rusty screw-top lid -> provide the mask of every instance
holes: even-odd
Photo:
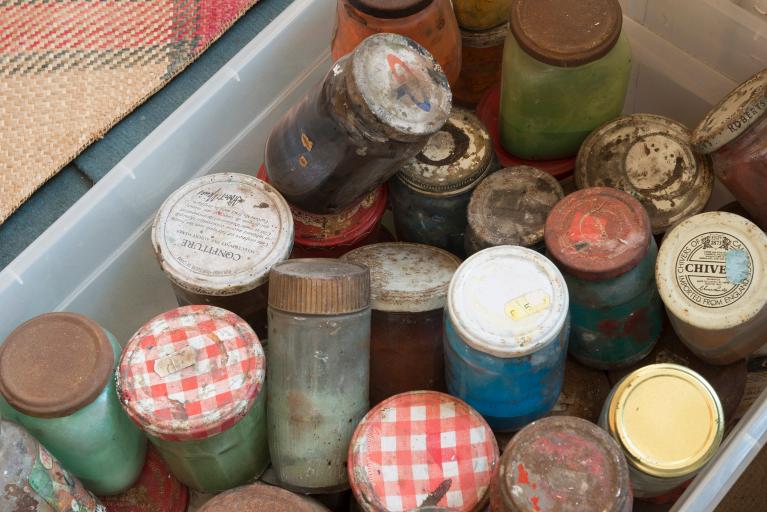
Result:
[[[470,48],[488,48],[503,45],[510,29],[509,23],[505,23],[496,27],[481,31],[476,31],[461,29],[462,46]]]
[[[308,498],[294,494],[281,488],[259,483],[255,483],[230,490],[218,495],[203,505],[199,512],[302,512],[328,512],[328,509]]]
[[[370,303],[370,273],[368,267],[349,262],[326,258],[291,259],[274,266],[270,274],[269,299],[269,306],[282,311],[299,314],[340,314],[356,312],[368,308]]]
[[[535,59],[558,67],[576,67],[596,60],[607,54],[617,42],[622,26],[622,11],[618,0],[514,0],[511,5],[510,16],[511,31],[520,47]]]
[[[348,3],[362,12],[380,18],[400,18],[414,14],[431,4],[434,0],[348,0]]]
[[[616,189],[601,187],[596,187],[577,191],[567,196],[554,207],[546,221],[545,238],[548,256],[568,273],[581,279],[596,280],[615,278],[634,268],[647,254],[651,240],[650,222],[646,211],[638,201],[626,193]]]
[[[48,313],[33,318],[17,327],[6,339],[0,350],[0,392],[10,405],[26,415],[43,418],[55,418],[70,415],[91,403],[99,396],[108,382],[115,364],[115,354],[107,333],[95,322],[77,313]]]
[[[711,195],[714,181],[709,157],[694,154],[690,141],[690,132],[684,125],[668,118],[649,114],[634,114],[620,117],[604,125],[590,134],[584,142],[578,154],[576,164],[576,183],[578,188],[601,187],[610,187],[622,190],[632,195],[647,209],[654,234],[663,233],[674,224],[703,210]]]

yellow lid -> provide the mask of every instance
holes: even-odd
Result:
[[[672,364],[653,364],[632,372],[618,384],[609,405],[608,426],[611,433],[621,444],[629,462],[641,471],[654,476],[668,478],[683,476],[695,472],[710,460],[720,445],[723,436],[724,418],[721,403],[712,387],[702,376],[683,366]]]

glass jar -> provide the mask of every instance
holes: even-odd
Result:
[[[328,509],[308,498],[294,494],[278,487],[257,483],[233,489],[218,495],[203,505],[199,512],[266,512],[328,512]]]
[[[368,392],[370,369],[370,276],[368,268],[356,264],[326,259],[295,259],[276,265],[272,271],[269,304],[268,413],[269,445],[273,467],[280,485],[304,493],[329,493],[349,488],[345,463],[348,446],[354,429],[369,408]]]
[[[118,393],[121,403],[131,418],[145,431],[174,476],[184,484],[199,492],[220,492],[256,478],[265,470],[269,462],[266,426],[266,399],[263,390],[265,367],[263,350],[253,329],[241,317],[215,306],[194,305],[177,308],[153,318],[136,332],[125,347],[116,376]]]
[[[247,321],[260,336],[266,336],[266,314],[269,270],[273,264],[288,258],[293,242],[293,220],[288,204],[273,187],[251,176],[234,173],[218,173],[193,179],[169,196],[158,211],[152,229],[152,243],[157,258],[172,287],[180,305],[202,304],[220,307],[233,312]]]
[[[0,349],[0,392],[4,399],[3,416],[20,424],[34,436],[91,491],[100,495],[116,494],[130,487],[138,477],[145,460],[146,438],[125,414],[119,404],[112,375],[122,349],[113,336],[94,321],[76,313],[47,313],[33,318],[16,328],[6,339]]]
[[[526,248],[514,246],[499,246],[482,250],[464,261],[455,274],[449,287],[445,317],[446,382],[449,393],[462,399],[479,411],[496,431],[513,431],[546,414],[557,401],[562,385],[569,333],[568,294],[564,279],[555,265],[539,253]]]
[[[596,128],[619,115],[622,111],[628,86],[631,63],[629,43],[622,31],[622,12],[618,0],[601,0],[586,2],[579,0],[542,1],[538,0],[520,0],[512,3],[510,18],[511,31],[504,48],[500,116],[500,136],[504,148],[520,158],[543,160],[574,156],[585,138]]]
[[[419,153],[431,136],[445,124],[451,109],[451,94],[444,74],[428,52],[408,38],[393,34],[377,34],[366,39],[348,56],[338,61],[325,77],[324,81],[316,86],[280,120],[270,134],[266,144],[266,168],[270,181],[293,206],[312,213],[336,213],[348,207],[385,182],[398,171],[402,164]]]
[[[427,245],[403,243],[388,243],[362,247],[347,254],[342,259],[369,267],[371,275],[371,307],[372,311],[370,372],[370,403],[374,405],[393,395],[408,391],[423,390],[445,391],[443,343],[443,310],[450,281],[461,260],[446,251]]]
[[[501,71],[504,43],[509,31],[508,23],[504,23],[499,26],[479,32],[461,29],[462,49],[462,65],[460,74],[452,89],[454,103],[468,107],[473,108],[477,105],[486,91],[501,80]]]
[[[453,5],[459,26],[465,29],[473,31],[484,31],[498,26],[507,22],[512,0],[453,0]]]

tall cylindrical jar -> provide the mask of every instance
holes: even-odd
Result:
[[[458,22],[461,27],[473,31],[483,31],[496,27],[505,23],[508,19],[510,7],[512,0],[453,0],[453,5]]]
[[[355,427],[369,408],[368,392],[370,365],[370,272],[365,266],[329,259],[295,259],[277,265],[272,269],[269,304],[268,407],[269,446],[273,467],[282,486],[305,493],[328,493],[345,489],[349,486],[345,464],[347,448]]]
[[[509,31],[508,23],[504,23],[499,26],[478,32],[461,29],[462,47],[462,61],[461,72],[455,84],[451,87],[454,103],[468,107],[475,108],[483,96],[492,86],[500,82],[504,43]]]
[[[119,403],[112,376],[122,349],[112,334],[90,319],[76,313],[47,313],[33,318],[16,328],[0,347],[0,391],[5,401],[2,414],[26,428],[90,490],[99,495],[116,494],[130,487],[138,477],[145,461],[146,438],[124,413]]]
[[[480,251],[465,261],[456,272],[449,287],[445,317],[446,386],[450,393],[464,400],[480,412],[495,431],[513,431],[546,414],[557,401],[562,385],[569,333],[568,294],[564,278],[554,264],[538,252],[518,246],[499,246]]]
[[[243,319],[228,311],[214,306],[194,305],[175,309],[159,315],[148,322],[136,332],[125,347],[116,376],[118,393],[121,403],[130,416],[146,433],[175,477],[194,490],[207,493],[224,491],[258,477],[269,463],[266,426],[266,402],[264,389],[265,365],[263,349],[254,331]]]
[[[326,508],[308,498],[294,494],[286,490],[276,487],[257,483],[231,490],[218,495],[204,505],[198,512],[315,512],[328,512]]]

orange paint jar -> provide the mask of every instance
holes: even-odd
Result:
[[[454,103],[469,107],[476,107],[483,96],[491,87],[500,82],[504,42],[510,27],[506,24],[481,32],[462,30],[462,67],[459,77],[452,90]]]

